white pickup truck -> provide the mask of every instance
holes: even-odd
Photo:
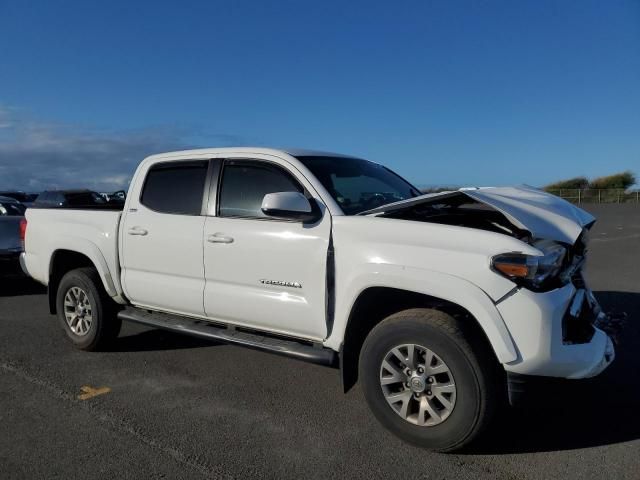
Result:
[[[588,230],[595,220],[590,214],[561,199],[530,187],[466,189],[425,195],[389,169],[366,160],[321,152],[256,148],[224,148],[176,152],[151,156],[138,165],[123,209],[29,208],[22,267],[31,277],[48,286],[50,307],[72,343],[84,350],[100,349],[116,338],[123,320],[228,342],[340,368],[346,392],[359,379],[370,409],[383,425],[409,443],[449,452],[470,443],[485,427],[504,398],[514,399],[529,375],[578,379],[597,375],[614,360],[613,323],[601,310],[582,277]]]

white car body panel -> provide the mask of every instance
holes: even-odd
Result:
[[[204,299],[206,315],[213,320],[251,327],[318,341],[324,340],[326,333],[325,308],[326,256],[330,230],[330,218],[326,215],[319,225],[308,228],[297,222],[255,220],[250,219],[207,217],[205,229],[205,276],[206,282]],[[206,238],[216,234],[232,237],[233,243],[209,243]],[[291,281],[301,286],[292,288],[275,283]]]
[[[49,268],[53,253],[59,250],[66,250],[81,253],[91,259],[98,271],[108,294],[117,301],[124,302],[121,296],[123,292],[120,280],[120,265],[118,257],[117,236],[121,213],[116,211],[80,210],[56,210],[28,208],[25,216],[28,222],[28,233],[25,243],[25,253],[23,261],[30,276],[47,286],[49,279]]]
[[[204,240],[205,287],[204,302],[206,316],[213,320],[286,334],[311,340],[322,341],[326,335],[325,303],[326,299],[326,258],[331,230],[331,216],[326,213],[318,224],[308,225],[296,222],[263,219],[207,217],[205,225]],[[249,159],[273,163],[292,173],[295,178],[318,202],[322,201],[314,185],[285,157],[255,153],[229,153],[223,156],[229,159]],[[209,242],[209,237],[218,235],[232,239],[232,243]],[[297,288],[278,285],[279,281],[293,281],[301,286]],[[270,281],[275,283],[261,283],[261,280]]]
[[[156,155],[146,158],[136,170],[123,213],[110,211],[29,209],[26,248],[23,261],[27,273],[47,285],[52,254],[62,248],[85,254],[97,267],[107,292],[120,303],[128,302],[153,310],[166,311],[321,342],[325,348],[341,351],[350,314],[359,295],[371,287],[385,287],[419,293],[451,302],[467,310],[481,326],[497,357],[508,372],[577,378],[595,375],[609,364],[613,354],[610,339],[599,329],[589,343],[565,346],[560,330],[562,317],[574,293],[572,285],[544,293],[536,293],[517,286],[489,268],[492,256],[513,251],[535,256],[543,253],[525,241],[509,235],[465,227],[381,217],[385,213],[419,203],[465,195],[498,210],[518,228],[529,231],[532,236],[572,244],[594,217],[562,200],[529,187],[464,190],[422,196],[377,208],[358,216],[347,216],[315,176],[294,155],[299,152],[259,148],[200,149]],[[199,216],[164,215],[148,209],[138,201],[148,167],[162,160],[237,158],[268,160],[284,167],[302,183],[323,210],[322,220],[312,226],[303,223],[216,217],[215,210]],[[333,318],[327,317],[327,250],[333,241],[335,270],[335,301]],[[208,242],[209,236],[219,234],[233,239],[230,243]],[[145,229],[148,235],[129,235],[130,229]]]
[[[126,201],[120,234],[119,249],[122,268],[122,283],[127,298],[135,305],[153,308],[174,313],[197,316],[204,316],[202,294],[204,287],[204,273],[202,235],[206,217],[161,213],[155,212],[139,202],[148,169],[157,162],[143,162],[137,171]]]
[[[434,224],[424,224],[416,222],[361,216],[346,216],[334,219],[334,238],[336,261],[336,291],[341,293],[336,300],[336,314],[333,335],[327,341],[332,348],[339,344],[342,340],[352,306],[359,294],[367,288],[376,287],[396,288],[425,294],[455,303],[467,309],[483,327],[499,359],[506,362],[517,357],[507,330],[493,302],[514,289],[513,283],[501,276],[489,270],[490,257],[495,254],[516,249],[536,255],[537,250],[515,239],[496,233],[478,231],[474,242],[468,242],[468,228]]]
[[[140,204],[135,212],[128,212],[122,224],[122,234],[125,238],[122,243],[122,282],[125,293],[132,303],[136,305],[155,308],[170,312],[191,315],[204,315],[202,296],[204,280],[202,234],[205,221],[204,217],[196,216],[169,215],[154,212]],[[148,235],[135,235],[138,230],[148,231]]]
[[[579,344],[562,344],[562,318],[575,292],[573,285],[569,284],[561,288],[546,293],[536,293],[523,289],[506,299],[497,306],[518,349],[518,358],[504,365],[505,369],[515,373],[570,378],[586,378],[597,374],[614,360],[612,342],[603,331],[597,328],[591,342]],[[609,360],[602,361],[608,351],[612,352]]]

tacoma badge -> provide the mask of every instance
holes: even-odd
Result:
[[[274,285],[287,287],[294,288],[302,288],[301,284],[297,282],[291,282],[275,280],[262,279],[261,278],[260,283],[270,285]]]

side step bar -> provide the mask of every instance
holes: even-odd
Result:
[[[165,313],[151,311],[134,307],[128,307],[118,313],[120,319],[174,332],[243,346],[295,358],[312,363],[335,367],[338,363],[337,353],[330,349],[287,339],[255,333],[251,333],[221,326],[202,320]]]

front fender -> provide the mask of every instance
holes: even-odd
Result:
[[[384,287],[398,289],[426,295],[448,301],[464,308],[474,317],[485,333],[499,362],[504,363],[513,361],[518,358],[516,349],[504,321],[490,297],[481,289],[474,284],[462,278],[436,271],[389,264],[368,264],[359,273],[350,275],[346,285],[340,285],[340,275],[337,279],[336,286],[337,295],[334,328],[331,335],[325,342],[326,346],[338,351],[343,341],[351,312],[360,294],[370,287]]]

